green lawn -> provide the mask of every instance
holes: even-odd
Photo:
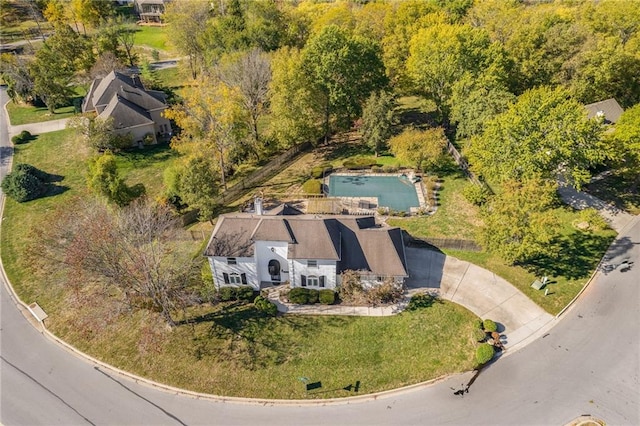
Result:
[[[327,398],[353,395],[342,388],[360,381],[359,395],[411,384],[473,368],[476,343],[472,337],[475,315],[458,305],[442,302],[419,310],[389,317],[352,317],[288,315],[271,318],[264,317],[249,306],[219,305],[215,307],[202,307],[190,313],[194,323],[182,325],[169,332],[161,326],[148,326],[148,317],[141,313],[128,322],[111,327],[112,332],[92,333],[88,342],[85,334],[69,329],[64,336],[82,349],[128,371],[182,388],[221,395],[269,398]],[[306,377],[311,382],[322,382],[322,387],[307,394],[300,377]],[[132,321],[139,325],[133,327],[128,326]]]
[[[36,107],[29,105],[18,105],[10,101],[7,105],[7,109],[10,119],[11,125],[19,125],[68,118],[75,114],[75,110],[74,106],[67,106],[55,109],[53,114],[45,107]]]
[[[143,45],[158,50],[169,50],[168,37],[165,27],[153,26],[138,26],[134,41],[134,45]]]
[[[61,180],[56,183],[58,190],[49,192],[48,196],[24,203],[19,203],[7,198],[4,213],[1,240],[1,254],[6,271],[21,298],[26,302],[38,301],[45,310],[55,310],[63,305],[64,301],[60,300],[56,290],[35,278],[28,269],[29,264],[27,252],[29,240],[36,237],[40,228],[46,226],[47,220],[56,210],[72,204],[78,197],[87,195],[85,180],[85,161],[89,156],[89,151],[77,142],[73,130],[65,130],[41,135],[27,144],[16,146],[13,164],[28,163],[50,174],[59,176]],[[56,195],[51,194],[61,192]]]
[[[436,175],[441,179],[438,195],[438,209],[435,214],[428,216],[404,218],[391,218],[387,220],[388,225],[398,226],[406,230],[414,237],[448,238],[457,239],[475,240],[477,230],[481,224],[478,207],[471,204],[462,196],[462,189],[471,183],[453,165],[449,165]]]
[[[141,183],[145,186],[146,194],[153,199],[164,194],[163,181],[163,174],[164,170],[172,165],[179,155],[166,144],[157,144],[159,145],[146,147],[140,150],[136,149],[120,153],[116,157],[119,173],[126,178],[126,183],[131,186]]]

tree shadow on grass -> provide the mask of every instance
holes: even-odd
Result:
[[[206,323],[210,325],[205,336],[194,336],[194,355],[198,360],[208,356],[221,357],[236,364],[242,368],[253,370],[283,363],[295,356],[299,352],[298,348],[305,339],[313,338],[319,327],[327,324],[337,327],[344,326],[344,318],[323,318],[320,325],[320,319],[314,317],[294,318],[288,316],[270,317],[257,310],[253,306],[234,303],[227,306],[220,310],[181,321],[178,325]]]
[[[588,277],[596,266],[611,243],[612,238],[585,232],[575,231],[568,235],[557,238],[551,243],[553,247],[546,253],[528,260],[521,265],[537,275],[563,276],[569,279],[578,279]]]

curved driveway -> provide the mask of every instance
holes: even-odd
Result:
[[[609,253],[611,264],[628,258],[636,264],[628,271],[615,270],[606,275],[598,274],[576,304],[559,320],[550,322],[554,327],[535,336],[529,345],[505,357],[484,370],[473,383],[468,394],[454,396],[452,390],[469,381],[470,374],[455,376],[434,385],[333,405],[273,405],[268,403],[248,405],[200,399],[159,390],[140,384],[78,358],[43,336],[24,319],[5,289],[4,279],[0,274],[0,352],[0,421],[5,425],[100,424],[293,424],[564,424],[584,413],[602,418],[610,424],[640,424],[640,222],[635,218],[619,235]],[[7,143],[6,130],[0,137],[3,143]]]

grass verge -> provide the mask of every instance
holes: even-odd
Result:
[[[360,381],[360,395],[416,383],[447,374],[474,368],[475,343],[472,335],[476,315],[457,305],[443,301],[423,309],[389,317],[285,316],[271,318],[262,316],[250,305],[218,305],[214,307],[201,307],[189,313],[194,322],[179,326],[172,331],[147,325],[153,319],[141,314],[109,330],[91,334],[89,341],[77,330],[68,330],[67,337],[82,349],[119,367],[162,382],[196,391],[231,396],[278,398],[315,399],[356,395],[343,389]],[[306,393],[302,377],[308,378],[310,382],[321,382],[322,387]]]

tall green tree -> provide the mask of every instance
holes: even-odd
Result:
[[[90,190],[97,195],[103,197],[119,206],[127,205],[131,200],[130,191],[123,179],[119,174],[115,156],[109,151],[108,151],[89,160],[87,179],[87,183]]]
[[[473,168],[485,177],[494,182],[503,182],[509,180],[522,180],[538,177],[554,179],[559,172],[570,182],[579,187],[590,179],[589,168],[604,161],[609,154],[610,149],[602,140],[603,127],[597,120],[589,120],[583,106],[570,98],[566,90],[543,87],[523,93],[508,110],[488,122],[482,135],[473,139],[468,154]]]
[[[324,137],[327,141],[332,130],[331,125],[332,121],[340,129],[348,127],[353,119],[360,115],[363,103],[373,91],[381,89],[386,86],[387,82],[381,57],[381,51],[378,45],[358,37],[352,37],[344,30],[336,26],[332,25],[325,28],[319,33],[309,40],[302,53],[302,67],[308,78],[308,83],[312,86],[314,91],[322,96],[321,101],[323,117]]]
[[[361,127],[360,129],[363,141],[378,157],[379,152],[385,149],[388,141],[392,134],[393,118],[395,103],[394,95],[389,92],[381,91],[372,93],[365,103],[363,110]]]
[[[322,95],[315,92],[316,88],[308,83],[308,76],[303,69],[301,52],[295,48],[284,47],[273,54],[271,65],[273,72],[269,90],[269,100],[271,115],[271,121],[269,130],[270,136],[276,140],[279,146],[284,148],[309,141],[315,141],[321,134],[316,124],[323,118],[319,112],[322,106],[317,104]]]
[[[640,103],[633,107],[624,111],[617,123],[612,134],[608,135],[614,143],[615,143],[622,161],[619,167],[629,178],[632,183],[629,192],[636,193],[640,184]]]
[[[187,158],[165,173],[165,184],[169,189],[170,195],[175,195],[179,196],[181,201],[185,203],[192,209],[198,209],[200,220],[210,220],[214,217],[216,205],[215,199],[219,192],[220,188],[220,183],[215,164],[203,155],[192,155]]]
[[[390,139],[389,144],[391,152],[401,161],[413,164],[415,169],[425,171],[430,169],[436,165],[441,160],[447,145],[447,140],[445,136],[443,128],[439,127],[425,130],[420,130],[412,128],[406,129],[400,134]]]
[[[436,24],[418,31],[410,41],[410,53],[407,63],[407,70],[416,90],[435,102],[445,126],[449,119],[449,105],[454,84],[466,73],[476,76],[483,68],[488,66],[491,59],[489,53],[490,41],[486,32],[467,25]]]
[[[560,234],[559,221],[553,208],[557,202],[556,183],[547,180],[532,179],[522,182],[511,180],[503,182],[500,193],[492,198],[483,209],[482,216],[484,224],[479,236],[481,245],[487,250],[497,254],[510,264],[522,263],[537,256],[553,254],[549,252],[555,249],[551,242]]]

